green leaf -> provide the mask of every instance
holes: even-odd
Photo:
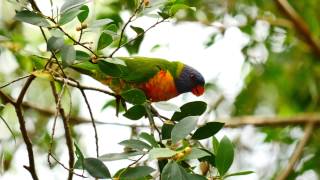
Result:
[[[224,124],[225,123],[215,122],[209,122],[207,123],[201,127],[197,129],[192,137],[192,139],[194,139],[199,140],[208,138],[216,134],[219,130],[223,128]]]
[[[165,158],[169,158],[173,156],[179,152],[177,152],[167,148],[154,148],[150,150],[149,153],[149,159]]]
[[[58,22],[59,25],[63,25],[71,21],[76,17],[83,11],[79,9],[81,8],[73,8],[75,9],[71,9],[67,11],[66,10],[63,14],[62,13]]]
[[[140,155],[143,155],[144,153],[145,152],[137,151],[135,152],[129,152],[117,153],[113,153],[105,154],[100,156],[99,159],[103,161],[112,161],[124,159],[129,159],[127,158],[136,156]]]
[[[111,177],[110,173],[108,169],[101,160],[94,158],[85,158],[84,161],[84,169],[87,170],[90,175],[96,178],[111,178]]]
[[[132,180],[136,180],[140,178],[142,178],[148,175],[154,171],[156,170],[148,166],[138,166],[136,167],[130,167],[126,169],[122,174],[121,172],[120,179]]]
[[[158,108],[162,110],[169,111],[176,111],[180,112],[180,108],[176,105],[171,103],[165,102],[161,101],[163,102],[157,102],[153,104]]]
[[[187,117],[178,122],[173,128],[171,134],[172,141],[174,144],[186,137],[190,133],[196,128],[198,117],[190,116],[188,117]]]
[[[170,9],[170,15],[172,16],[176,14],[179,10],[188,9],[195,11],[196,11],[196,8],[195,7],[191,7],[185,4],[174,4]]]
[[[214,136],[213,135],[212,140],[213,152],[216,156],[218,151],[219,146],[219,142],[217,138]]]
[[[115,64],[119,65],[126,66],[126,64],[123,60],[118,58],[113,57],[111,58],[101,59],[104,61]]]
[[[128,102],[134,104],[141,104],[145,102],[146,101],[146,97],[143,91],[138,89],[131,89],[127,91],[121,93],[122,98],[123,98]]]
[[[225,174],[229,169],[232,164],[234,157],[234,151],[232,143],[225,135],[220,142],[218,150],[216,156],[216,166],[219,172],[220,176],[224,176]]]
[[[205,102],[199,101],[193,101],[195,102],[191,102],[187,103],[180,107],[180,112],[175,112],[172,117],[171,120],[174,121],[178,121],[188,116],[199,116],[204,113],[207,107],[207,104]]]
[[[129,140],[125,140],[119,143],[119,144],[133,149],[142,151],[146,149],[148,150],[152,149],[152,147],[146,143],[140,140],[135,139],[131,139]]]
[[[83,7],[82,5],[80,9],[81,11],[78,15],[77,17],[80,22],[84,22],[87,18],[89,13],[89,7],[87,5],[83,5]]]
[[[113,39],[112,36],[104,32],[102,32],[99,38],[97,48],[99,50],[103,49],[112,43]]]
[[[205,177],[197,174],[188,174],[187,178],[188,176],[188,180],[209,180]]]
[[[76,51],[76,60],[81,61],[86,61],[91,59],[90,55],[87,53],[83,51],[77,50]]]
[[[93,28],[98,28],[102,26],[107,25],[113,22],[113,20],[108,18],[104,18],[106,19],[99,19],[94,21],[88,25],[88,27]]]
[[[118,65],[104,61],[99,60],[98,62],[98,66],[101,71],[107,75],[114,77],[120,77],[122,75],[122,71],[121,70],[118,66]]]
[[[116,100],[114,99],[107,101],[101,109],[101,111],[109,107],[117,108],[116,107]],[[120,107],[119,112],[123,112],[124,110],[124,106],[123,108],[122,103],[120,103]]]
[[[61,49],[64,45],[64,39],[61,37],[57,37],[53,36],[49,38],[47,44],[47,50],[50,51],[57,51]]]
[[[192,180],[187,177],[189,176],[185,169],[178,164],[174,161],[171,161],[167,163],[163,170],[161,174],[161,180]]]
[[[227,177],[236,176],[246,175],[254,173],[254,171],[240,171],[242,172],[238,172],[225,175],[223,178],[226,179]]]
[[[184,160],[188,160],[197,159],[207,156],[209,156],[211,155],[207,152],[201,149],[197,148],[192,148],[191,153],[184,157]]]
[[[174,126],[175,125],[171,124],[164,123],[161,129],[162,134],[162,138],[163,140],[170,139],[171,137],[171,133]]]
[[[61,50],[61,56],[62,62],[64,66],[69,66],[73,64],[75,59],[76,59],[76,52],[74,48],[74,46],[68,45],[64,45],[62,49]]]
[[[16,139],[13,131],[10,127],[9,125],[4,118],[0,115],[0,118],[3,122],[11,134],[14,139],[14,140],[16,144]],[[0,104],[0,110],[1,112],[4,107],[4,105]]]
[[[27,23],[42,27],[49,27],[50,25],[46,19],[42,16],[41,15],[31,11],[27,10],[23,10],[18,12],[17,12],[14,18],[17,20]]]
[[[129,54],[137,54],[139,52],[140,46],[143,40],[144,36],[144,30],[142,28],[133,26],[130,26],[136,33],[137,34],[136,39],[125,45],[126,49],[128,50]]]
[[[75,153],[77,158],[77,162],[75,163],[74,168],[79,169],[83,169],[84,165],[83,167],[84,161],[84,156],[76,142],[74,142],[74,145],[76,149]]]
[[[127,110],[128,111],[124,113],[123,116],[124,116],[132,120],[137,120],[143,117],[146,113],[145,107],[142,105],[134,105],[134,106]]]
[[[153,147],[158,147],[158,144],[154,137],[154,136],[151,135],[147,133],[143,132],[138,136],[141,138],[145,140],[150,143]]]
[[[87,2],[84,0],[65,0],[65,3],[61,6],[60,11],[61,14],[65,13],[65,12],[70,10],[81,6]]]

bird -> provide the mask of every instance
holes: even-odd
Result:
[[[165,59],[146,57],[134,56],[132,57],[117,57],[115,58],[124,62],[122,65],[109,63],[112,59],[108,62],[99,59],[97,63],[93,63],[90,61],[85,61],[79,62],[71,66],[71,68],[83,74],[89,75],[103,84],[108,86],[115,94],[120,94],[125,91],[134,88],[142,90],[145,94],[148,100],[152,102],[166,101],[175,97],[181,94],[190,92],[197,96],[203,95],[204,91],[205,80],[201,73],[192,67],[185,64],[179,61],[169,61]],[[120,74],[112,75],[104,73],[105,72],[103,68],[110,68],[112,67],[119,70]],[[106,63],[113,66],[104,66]]]

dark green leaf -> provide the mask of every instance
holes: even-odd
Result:
[[[220,176],[224,176],[225,174],[229,169],[232,164],[234,157],[234,151],[232,143],[225,135],[222,140],[220,142],[217,154],[216,155],[216,166],[219,172]]]
[[[61,14],[65,13],[67,11],[71,10],[71,9],[79,7],[86,3],[86,1],[84,0],[66,0],[64,4],[61,6],[60,11]]]
[[[112,36],[104,32],[102,32],[99,38],[97,48],[99,50],[103,49],[112,43],[113,39]]]
[[[145,154],[144,153],[140,151],[136,151],[138,152],[131,152],[115,153],[105,154],[99,157],[100,160],[105,161],[112,161],[124,159],[128,159],[130,157],[141,155]]]
[[[177,143],[178,141],[183,139],[184,138],[196,128],[198,117],[190,116],[183,119],[176,124],[172,130],[171,135],[172,141],[173,143]]]
[[[49,27],[50,25],[46,19],[42,16],[34,12],[27,10],[24,10],[17,12],[14,18],[17,20],[27,23],[32,24],[38,26],[45,27]]]
[[[124,113],[123,116],[124,116],[132,120],[137,120],[143,117],[146,113],[145,107],[142,105],[134,105],[134,106],[127,110],[128,111]]]
[[[149,157],[150,159],[165,158],[169,158],[173,156],[179,152],[177,152],[167,148],[154,148],[150,150],[149,153]]]
[[[207,156],[209,156],[211,155],[207,152],[201,149],[197,148],[192,148],[191,153],[184,157],[184,160],[188,160],[197,159]]]
[[[178,121],[188,116],[199,116],[205,112],[207,105],[205,102],[199,101],[193,101],[195,102],[191,102],[187,103],[180,107],[180,112],[175,112],[172,117],[171,120],[176,121]]]
[[[108,169],[101,160],[94,158],[85,158],[84,161],[84,169],[87,170],[90,175],[96,178],[111,178],[111,177],[110,173]]]
[[[107,75],[114,77],[120,77],[122,75],[122,71],[121,70],[118,66],[118,65],[104,61],[100,60],[98,62],[98,66],[101,71]]]
[[[133,26],[130,26],[136,33],[137,34],[135,40],[134,40],[127,44],[125,46],[129,53],[130,54],[137,54],[139,51],[139,49],[144,37],[144,30],[142,28]]]
[[[114,99],[111,100],[106,102],[102,108],[101,107],[101,111],[109,107],[117,108],[116,107],[116,100]],[[119,112],[123,112],[124,110],[124,108],[120,102],[120,107]]]
[[[74,144],[74,145],[76,149],[75,153],[77,158],[77,162],[75,164],[74,168],[81,169],[83,169],[84,165],[83,167],[84,161],[84,156],[79,147],[76,143],[75,141]]]
[[[209,180],[205,177],[197,174],[188,174],[187,178],[188,176],[188,180]]]
[[[62,61],[64,66],[68,66],[72,65],[74,61],[76,58],[76,52],[74,48],[74,46],[68,45],[64,45],[62,49],[61,50],[61,55]]]
[[[146,101],[146,97],[143,91],[138,89],[131,89],[127,91],[121,93],[122,98],[123,98],[128,102],[134,104],[141,104],[145,102]]]
[[[192,139],[200,140],[203,139],[208,138],[216,134],[219,130],[223,128],[224,124],[225,123],[215,122],[209,122],[207,123],[201,127],[197,129],[192,137]]]
[[[154,136],[151,135],[147,133],[143,132],[138,136],[141,138],[145,140],[150,143],[153,147],[158,147],[158,144],[154,137]]]
[[[50,51],[56,51],[61,49],[64,45],[64,39],[60,37],[57,37],[53,36],[49,38],[47,44],[47,50]]]
[[[178,164],[174,161],[171,161],[167,163],[163,170],[161,174],[161,180],[189,180],[188,176],[189,176],[185,169]]]
[[[237,176],[246,175],[254,173],[253,171],[242,171],[240,172],[239,172],[228,174],[224,176],[224,179],[228,178],[226,177]]]
[[[77,50],[76,51],[76,60],[81,61],[87,61],[91,59],[90,55],[87,53],[83,51]]]
[[[142,151],[146,149],[148,150],[152,149],[152,147],[146,143],[140,140],[135,139],[131,139],[129,140],[125,140],[119,143],[119,144],[133,149]]]
[[[80,22],[84,22],[87,18],[89,13],[89,9],[87,5],[82,5],[84,6],[81,6],[80,10],[82,11],[79,13],[77,17]]]
[[[162,134],[162,138],[163,140],[170,139],[171,137],[171,133],[174,126],[175,125],[171,124],[164,123],[161,129]]]
[[[71,9],[67,11],[66,10],[63,14],[62,13],[58,22],[59,25],[63,25],[71,21],[76,17],[83,11],[79,9],[81,8],[75,8]]]
[[[148,166],[138,166],[136,167],[130,167],[126,169],[123,173],[121,173],[120,179],[132,180],[136,180],[140,178],[142,178],[148,175],[154,171],[156,170]]]

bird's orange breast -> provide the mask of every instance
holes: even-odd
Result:
[[[178,95],[174,79],[170,72],[164,70],[160,70],[159,72],[140,87],[145,93],[149,100],[153,101],[151,102],[164,101],[170,99]]]

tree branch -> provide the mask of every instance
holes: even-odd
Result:
[[[73,144],[71,133],[71,130],[68,119],[63,108],[59,104],[59,97],[57,91],[55,87],[54,82],[51,81],[50,83],[53,95],[54,95],[56,104],[59,106],[59,111],[63,122],[65,134],[67,149],[68,147],[69,163],[69,168],[68,180],[72,180],[74,172],[73,173],[73,168],[75,159],[74,155]]]
[[[310,122],[312,122],[316,124],[320,124],[320,115],[316,115],[304,114],[299,116],[291,117],[266,117],[250,116],[236,117],[223,120],[219,120],[217,121],[225,122],[225,127],[230,128],[235,128],[247,125],[258,126],[278,126],[297,125],[301,125],[306,124]]]
[[[277,3],[280,9],[288,16],[295,26],[297,31],[303,36],[306,42],[319,57],[320,55],[320,47],[316,38],[314,38],[307,24],[303,19],[295,10],[289,3],[287,0],[276,0]]]
[[[315,126],[314,122],[309,122],[305,127],[304,134],[294,151],[288,163],[285,168],[279,175],[276,179],[277,180],[286,180],[291,173],[303,154],[304,148],[307,144],[309,140],[310,139]]]
[[[22,107],[22,103],[25,95],[30,85],[35,78],[35,76],[31,75],[27,80],[24,85],[20,93],[16,102],[17,103],[11,103],[13,104],[15,108],[16,114],[18,118],[20,129],[23,139],[26,145],[27,150],[29,159],[29,167],[25,166],[25,168],[29,171],[31,175],[34,180],[38,180],[38,177],[36,171],[34,157],[33,149],[31,141],[28,135],[25,123],[25,120],[23,116]],[[13,101],[8,101],[11,102]]]

